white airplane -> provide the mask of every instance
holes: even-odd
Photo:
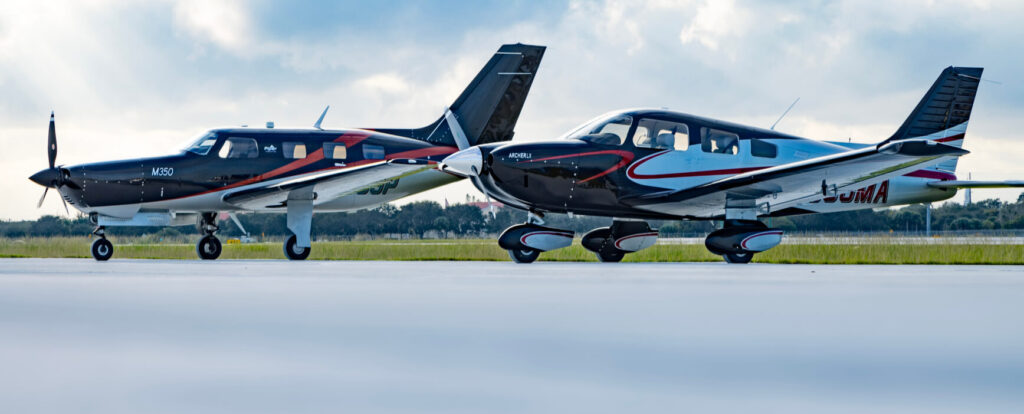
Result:
[[[530,263],[542,252],[571,245],[574,232],[543,226],[543,214],[549,212],[615,217],[612,226],[592,230],[582,237],[582,245],[604,261],[620,261],[625,254],[653,246],[659,234],[644,219],[722,220],[723,227],[707,236],[705,246],[731,263],[748,263],[754,255],[780,244],[783,231],[767,227],[759,218],[875,208],[940,201],[953,197],[959,187],[1024,187],[1024,181],[985,182],[960,180],[954,175],[958,158],[968,153],[962,146],[983,68],[948,67],[942,73],[902,126],[889,138],[876,144],[815,141],[769,130],[663,110],[625,110],[605,114],[578,127],[553,142],[497,143],[469,147],[443,159],[442,170],[470,177],[477,188],[505,204],[530,211],[528,222],[508,228],[498,240],[515,262]]]

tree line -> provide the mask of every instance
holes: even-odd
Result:
[[[469,204],[457,204],[445,207],[433,201],[420,201],[397,207],[389,203],[373,209],[344,213],[317,213],[313,219],[314,239],[389,238],[427,238],[492,237],[512,225],[525,222],[526,212],[510,208],[498,208],[486,211]],[[925,230],[925,205],[913,205],[897,209],[867,210],[771,218],[765,220],[771,226],[794,232],[884,232],[919,233]],[[932,208],[932,231],[1024,229],[1024,192],[1016,202],[1003,202],[994,198],[970,204],[948,203]],[[86,217],[64,218],[48,215],[35,220],[23,221],[0,221],[0,236],[9,238],[63,236],[82,236],[90,234],[93,228]],[[285,214],[237,214],[238,219],[251,236],[276,237],[288,235]],[[650,222],[665,237],[700,236],[714,230],[716,223],[708,221],[655,221]],[[545,217],[546,225],[557,228],[569,229],[581,234],[595,228],[611,225],[611,218],[550,214]],[[172,227],[110,227],[107,233],[118,236],[177,236],[199,234],[194,226]],[[237,237],[244,233],[228,219],[219,222],[222,236]]]

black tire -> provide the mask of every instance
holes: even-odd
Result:
[[[625,255],[625,251],[615,250],[599,252],[594,252],[600,262],[607,263],[614,263],[621,262]]]
[[[96,261],[106,261],[112,257],[113,251],[113,247],[111,242],[104,238],[98,238],[92,243],[91,250],[92,255]]]
[[[539,257],[541,251],[533,249],[526,248],[528,249],[512,249],[508,250],[509,255],[512,260],[516,263],[525,264],[535,262]]]
[[[283,246],[284,253],[289,260],[305,260],[309,255],[311,251],[310,247],[302,248],[296,247],[297,240],[296,236],[292,234],[285,242]]]
[[[755,253],[728,253],[723,255],[723,257],[727,263],[736,264],[744,264],[749,263],[752,259]]]
[[[201,238],[196,245],[196,251],[199,258],[203,260],[214,260],[218,258],[222,251],[222,246],[218,238],[212,235],[208,235]]]

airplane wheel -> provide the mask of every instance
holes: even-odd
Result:
[[[100,261],[105,261],[111,258],[113,253],[113,247],[111,242],[104,238],[97,238],[92,244],[91,248],[91,252],[95,260]]]
[[[723,257],[727,263],[736,264],[744,264],[749,263],[752,259],[754,255],[753,253],[729,253],[723,255]]]
[[[619,262],[623,260],[625,252],[616,250],[609,252],[594,252],[600,262],[611,263]]]
[[[311,251],[310,247],[303,248],[296,246],[297,240],[297,236],[293,235],[288,238],[284,244],[284,252],[289,260],[305,260],[309,255]]]
[[[200,259],[205,260],[214,260],[218,258],[222,251],[222,246],[218,238],[212,235],[208,235],[201,238],[196,245],[196,252]]]
[[[516,263],[531,263],[535,261],[539,258],[540,250],[530,249],[528,248],[523,250],[516,249],[512,249],[508,250],[509,255],[512,260]]]

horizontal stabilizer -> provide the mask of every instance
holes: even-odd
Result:
[[[948,188],[1007,188],[1024,187],[1024,180],[994,181],[975,181],[951,180],[949,181],[936,181],[926,183],[931,187],[947,189]]]

